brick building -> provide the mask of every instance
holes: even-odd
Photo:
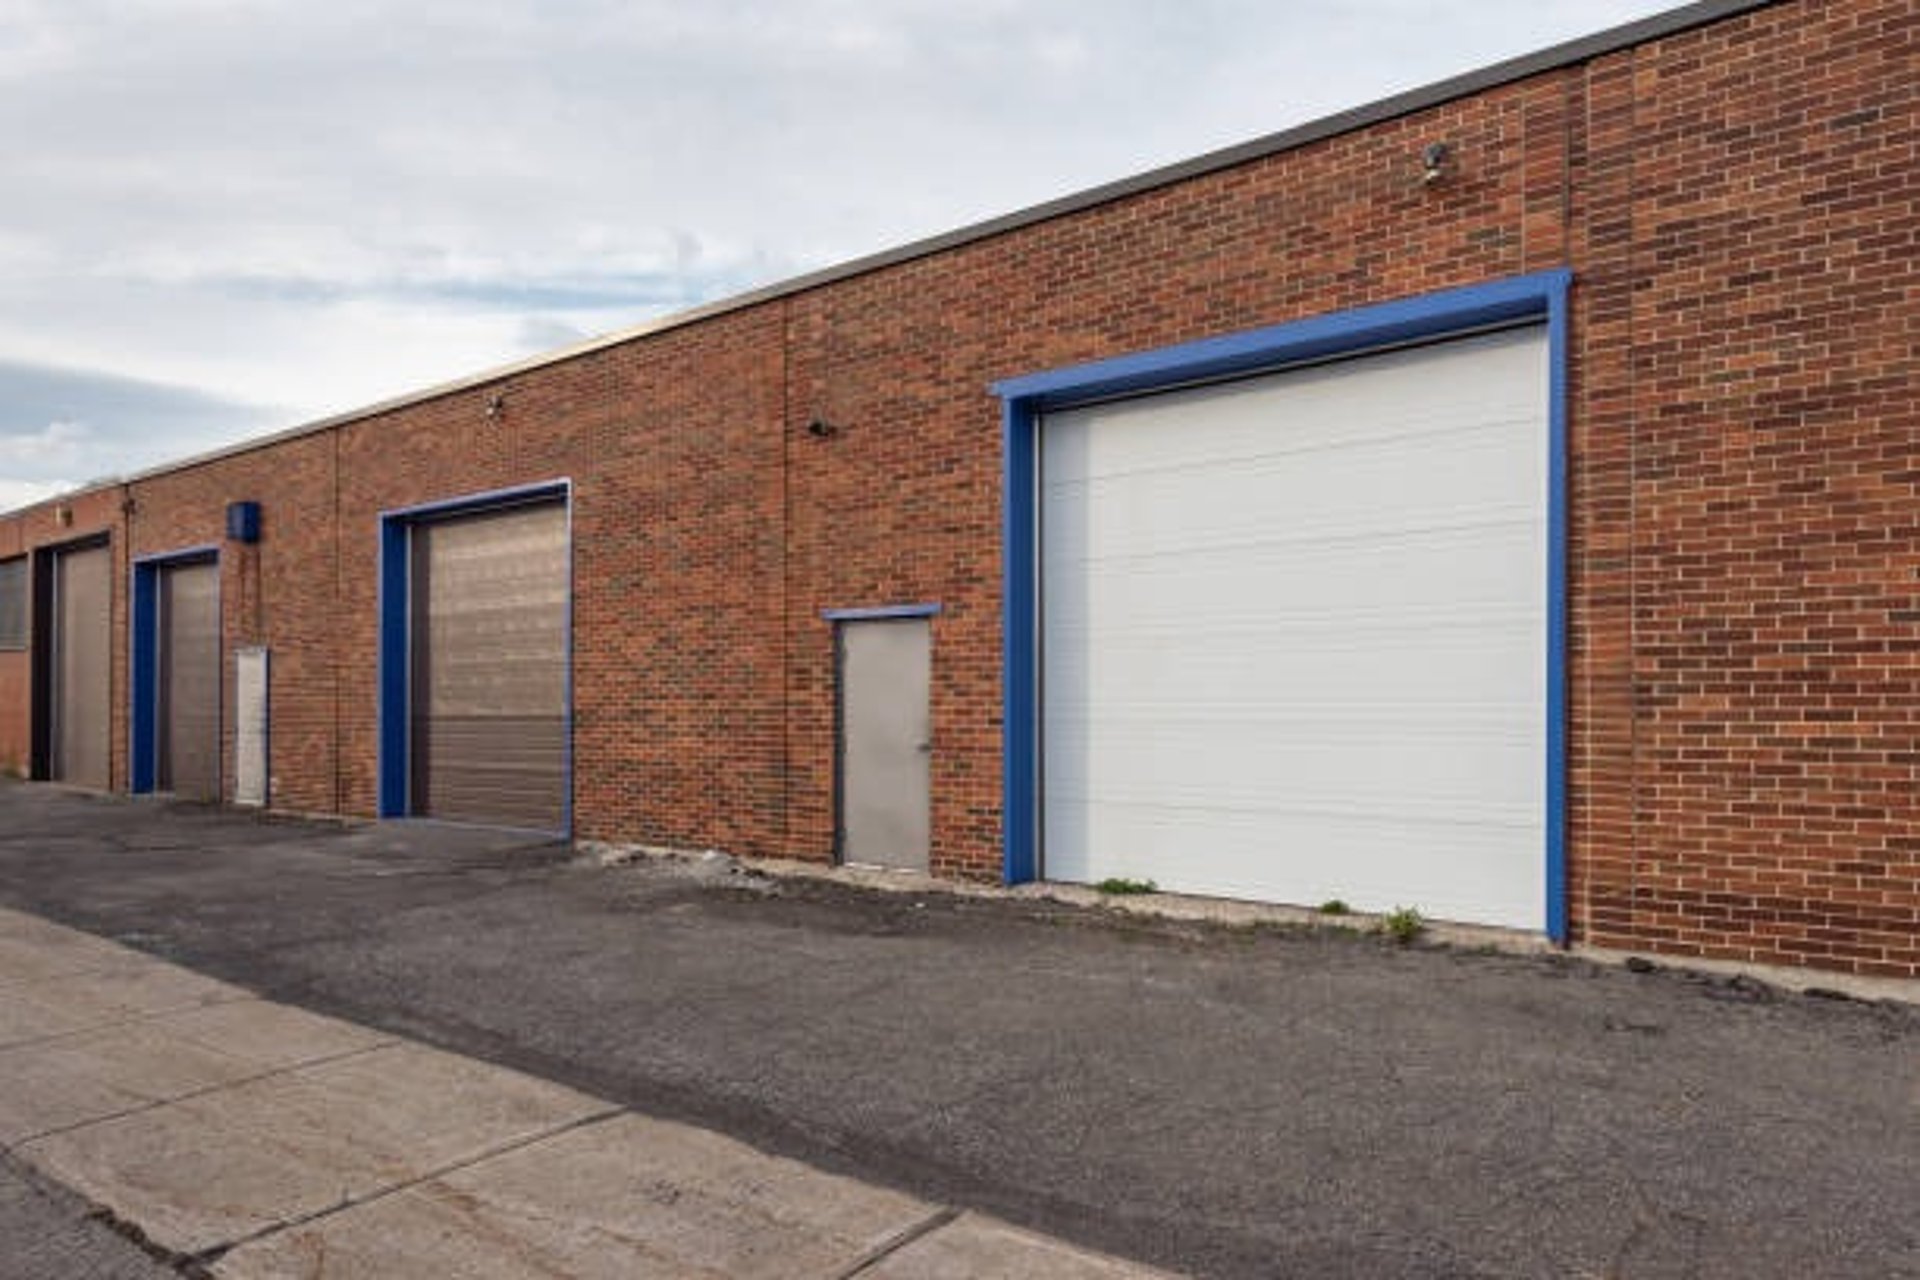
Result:
[[[0,767],[89,786],[218,796],[292,811],[504,822],[593,838],[913,866],[960,878],[1146,878],[1189,892],[1422,911],[1609,946],[1920,977],[1920,245],[1920,12],[1904,0],[1709,1],[1323,121],[534,360],[0,517]]]

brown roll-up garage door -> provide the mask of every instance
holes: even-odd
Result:
[[[51,776],[57,780],[105,790],[110,784],[110,668],[111,550],[106,544],[57,553],[53,559],[50,726],[49,733]]]
[[[412,632],[411,810],[423,816],[551,830],[566,826],[566,724],[569,567],[566,509],[563,503],[547,503],[418,524],[413,528],[411,574]]]
[[[171,566],[162,571],[159,583],[159,689],[157,787],[183,797],[212,800],[219,798],[220,720],[219,601],[217,564],[211,561]]]

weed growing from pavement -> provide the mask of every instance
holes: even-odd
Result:
[[[1381,932],[1399,944],[1406,945],[1417,939],[1425,930],[1425,921],[1417,909],[1410,907],[1400,907],[1381,917],[1378,927]]]
[[[1135,895],[1150,894],[1158,891],[1155,881],[1112,877],[1100,881],[1094,886],[1098,892],[1108,895]]]

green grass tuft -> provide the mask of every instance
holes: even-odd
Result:
[[[1110,895],[1136,895],[1157,892],[1157,886],[1153,880],[1140,880],[1116,877],[1110,877],[1099,882],[1094,886],[1099,893]]]
[[[1396,942],[1403,945],[1413,942],[1424,932],[1426,924],[1418,910],[1411,907],[1400,907],[1380,918],[1379,930]]]

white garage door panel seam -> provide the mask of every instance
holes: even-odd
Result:
[[[1303,458],[1330,458],[1367,451],[1395,457],[1405,456],[1409,445],[1450,442],[1457,448],[1461,442],[1484,438],[1497,439],[1531,427],[1530,420],[1522,414],[1510,418],[1478,419],[1465,425],[1437,421],[1416,429],[1379,434],[1353,440],[1323,440],[1297,439],[1289,447],[1217,453],[1204,459],[1188,459],[1162,464],[1092,467],[1082,476],[1070,480],[1048,479],[1049,493],[1066,493],[1096,489],[1106,484],[1144,476],[1170,476],[1206,472],[1255,474],[1280,472]],[[1091,424],[1111,429],[1113,423],[1089,416]],[[1294,434],[1298,421],[1290,420],[1281,425]],[[1169,454],[1178,458],[1177,449],[1168,449]]]

